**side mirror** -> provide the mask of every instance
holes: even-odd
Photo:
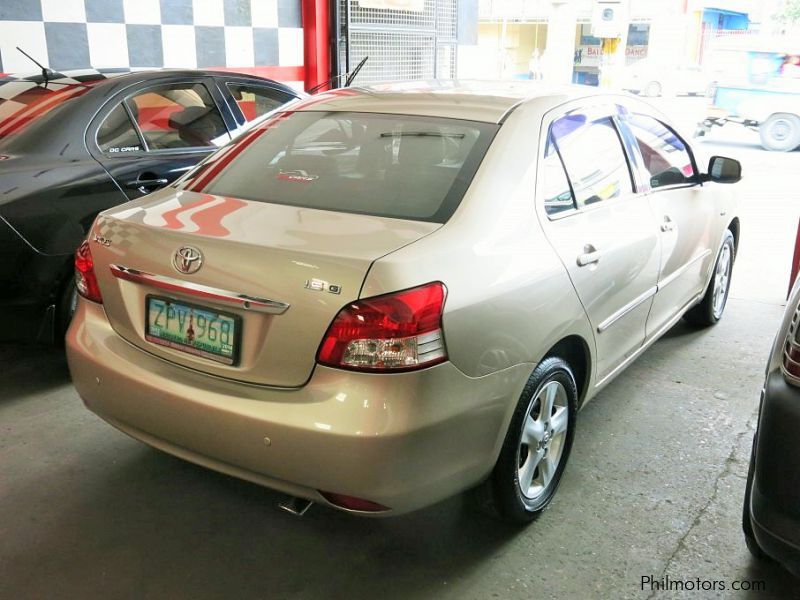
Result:
[[[735,159],[718,156],[713,156],[709,162],[707,174],[703,176],[703,181],[710,181],[725,184],[731,184],[740,181],[741,177],[741,163]]]

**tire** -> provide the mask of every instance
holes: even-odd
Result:
[[[747,548],[754,558],[761,560],[769,560],[769,558],[757,542],[752,525],[749,507],[750,507],[751,490],[754,478],[754,470],[755,454],[753,450],[751,456],[746,483],[743,505],[742,518],[742,527]]]
[[[77,291],[75,287],[74,276],[70,276],[67,280],[59,295],[56,306],[54,329],[54,341],[56,346],[63,346],[66,333],[74,315],[77,302]]]
[[[776,113],[771,116],[759,126],[759,133],[762,147],[768,150],[788,152],[794,150],[800,146],[800,118],[796,115],[788,113]]]
[[[700,326],[710,326],[716,324],[722,318],[728,297],[733,264],[735,257],[735,244],[733,235],[730,230],[726,230],[721,247],[715,262],[713,273],[701,302],[686,313],[685,318],[688,322]]]
[[[522,393],[512,418],[497,462],[491,475],[477,492],[485,507],[504,520],[520,524],[528,523],[536,519],[549,505],[558,487],[570,453],[574,436],[578,394],[574,376],[570,366],[561,358],[551,357],[541,361],[530,377]],[[543,408],[550,405],[550,416]],[[537,446],[532,445],[538,439]]]
[[[661,97],[663,89],[661,83],[657,81],[650,81],[644,88],[643,95],[647,97]]]

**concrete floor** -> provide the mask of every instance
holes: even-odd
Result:
[[[640,590],[641,576],[721,580],[764,580],[767,592],[718,594],[726,598],[800,598],[800,583],[774,565],[754,562],[745,549],[740,528],[742,496],[765,360],[781,314],[795,225],[800,210],[789,184],[789,168],[796,172],[800,153],[777,155],[754,149],[750,139],[720,137],[708,150],[742,158],[748,179],[741,183],[743,234],[732,294],[724,320],[715,328],[698,332],[679,324],[624,373],[580,414],[574,450],[562,486],[550,510],[529,528],[510,528],[469,511],[461,496],[415,514],[391,520],[361,520],[317,506],[300,520],[275,509],[279,494],[181,462],[127,438],[84,409],[71,386],[61,352],[0,345],[0,598],[371,598],[674,598],[682,596]],[[714,594],[693,592],[685,597],[706,598]]]

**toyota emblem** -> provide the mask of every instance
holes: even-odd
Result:
[[[176,251],[173,258],[173,266],[180,272],[186,274],[191,274],[197,272],[201,267],[203,263],[203,256],[199,249],[191,246],[183,246]]]

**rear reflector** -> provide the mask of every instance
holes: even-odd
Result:
[[[390,510],[389,508],[380,504],[367,500],[342,494],[320,491],[320,493],[327,501],[336,506],[350,510],[366,512],[382,512]]]
[[[78,293],[85,298],[94,302],[101,303],[103,302],[93,265],[93,260],[88,241],[83,241],[77,250],[75,256],[75,282]]]
[[[329,328],[319,350],[317,359],[320,364],[347,369],[375,372],[392,372],[413,370],[431,366],[445,361],[447,357],[443,336],[441,319],[446,292],[444,285],[438,281],[399,292],[356,301],[342,308]]]

